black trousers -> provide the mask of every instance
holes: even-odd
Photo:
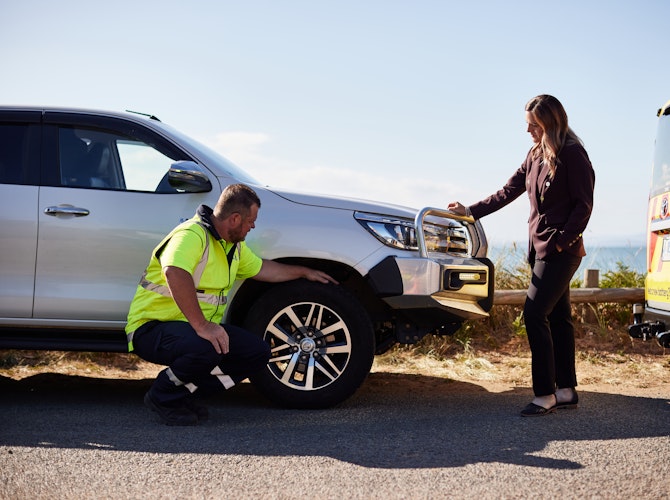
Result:
[[[543,396],[553,394],[557,388],[571,388],[577,386],[575,366],[575,342],[569,290],[571,279],[581,263],[582,258],[562,251],[542,260],[531,260],[532,270],[532,277],[524,307],[524,317],[528,339],[532,355],[532,382],[535,396]]]
[[[150,390],[152,398],[159,404],[170,406],[179,405],[181,400],[192,395],[204,397],[231,387],[265,367],[270,357],[270,348],[261,338],[241,328],[231,325],[223,325],[229,337],[229,352],[225,354],[218,354],[210,342],[198,336],[189,323],[181,321],[163,322],[153,321],[142,326],[135,333],[133,338],[134,352],[147,361],[169,367],[160,372]]]

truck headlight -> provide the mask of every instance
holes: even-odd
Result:
[[[355,212],[354,217],[360,224],[380,241],[388,246],[404,250],[418,250],[417,238],[413,220],[385,216],[360,212]],[[462,255],[468,254],[468,244],[467,233],[464,227],[457,222],[448,221],[445,225],[427,223],[423,225],[426,247],[428,253],[454,253]]]

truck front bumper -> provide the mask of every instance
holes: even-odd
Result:
[[[367,279],[377,294],[393,309],[419,309],[436,308],[462,320],[488,317],[488,313],[493,305],[494,285],[494,266],[488,258],[445,258],[435,259],[418,257],[414,258],[390,256],[371,269]]]

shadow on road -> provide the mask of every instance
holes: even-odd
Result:
[[[581,463],[541,456],[542,451],[551,441],[604,440],[666,436],[670,435],[670,405],[668,400],[598,393],[580,392],[582,403],[579,410],[562,410],[548,417],[523,419],[517,413],[532,397],[529,389],[516,389],[502,393],[492,393],[478,385],[429,376],[383,373],[372,373],[358,392],[345,403],[333,409],[304,411],[279,409],[270,405],[248,384],[243,384],[210,402],[211,419],[203,425],[185,428],[163,426],[142,404],[142,397],[152,380],[113,380],[51,374],[43,374],[17,381],[0,376],[1,411],[0,446],[102,449],[157,453],[225,454],[229,455],[326,457],[370,468],[443,468],[483,462],[496,462],[559,469],[580,469]]]

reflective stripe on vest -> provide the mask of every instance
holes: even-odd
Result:
[[[126,334],[128,346],[128,352],[133,352],[134,350],[134,344],[133,346],[134,333],[136,332],[132,331],[134,332],[129,332]]]
[[[205,248],[203,254],[194,271],[193,276],[194,285],[197,287],[207,264],[209,252],[209,236],[208,231],[205,227],[198,223],[205,230]],[[145,289],[159,294],[166,297],[172,298],[172,295],[168,287],[164,285],[159,285],[151,282],[146,279],[147,270],[145,270],[140,280],[139,284]],[[210,305],[219,306],[226,304],[226,297],[222,295],[207,294],[202,292],[195,292],[199,302],[209,303]]]

